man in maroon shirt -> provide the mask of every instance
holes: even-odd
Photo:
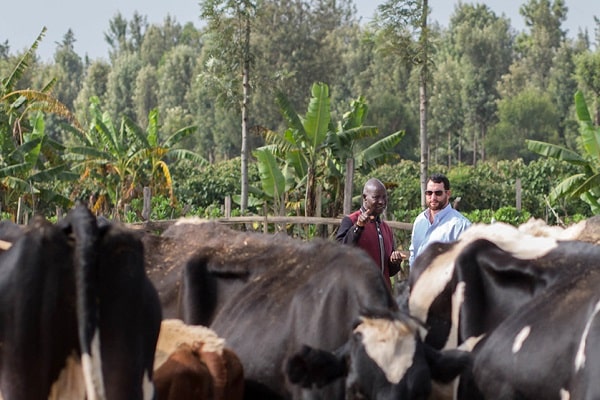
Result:
[[[360,209],[344,217],[341,222],[336,238],[339,242],[360,247],[369,254],[383,275],[391,291],[391,277],[399,271],[403,256],[401,252],[395,250],[395,241],[393,232],[387,223],[380,218],[387,206],[387,190],[381,181],[375,178],[370,178],[364,186],[362,195],[363,203]]]

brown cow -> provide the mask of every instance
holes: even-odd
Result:
[[[181,320],[173,319],[167,319],[162,322],[155,355],[154,374],[154,381],[158,400],[183,400],[187,399],[202,400],[241,400],[243,396],[243,368],[237,356],[230,350],[225,347],[225,341],[208,328],[201,326],[185,325]]]

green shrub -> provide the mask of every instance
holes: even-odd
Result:
[[[203,168],[197,168],[188,166],[184,167],[179,167],[176,172],[176,177],[174,187],[175,194],[179,202],[203,209],[211,207],[209,211],[204,212],[213,215],[216,213],[215,208],[221,210],[227,196],[239,195],[241,190],[240,185],[241,180],[240,159],[236,158],[223,162],[209,165]],[[248,165],[248,180],[250,186],[255,185],[259,182],[258,170],[255,164]],[[249,211],[255,212],[258,210],[252,210],[249,205]]]
[[[463,216],[464,215],[473,223],[483,223],[488,224],[493,222],[495,217],[494,215],[494,211],[490,209],[486,209],[482,210],[475,210],[468,212],[463,212]]]
[[[507,223],[516,226],[526,222],[531,218],[531,214],[527,211],[523,210],[519,211],[515,208],[517,207],[508,206],[506,207],[502,207],[495,212],[494,213],[494,217],[495,221]]]

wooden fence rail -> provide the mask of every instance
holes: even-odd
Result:
[[[220,223],[233,225],[236,224],[241,224],[262,225],[263,232],[268,232],[269,225],[278,225],[282,226],[292,224],[304,226],[309,225],[314,225],[318,226],[323,225],[331,226],[335,228],[341,223],[341,218],[307,217],[279,216],[241,216],[239,217],[226,217],[211,219]],[[150,221],[128,224],[131,228],[162,232],[177,220],[163,220],[161,221]],[[412,230],[412,223],[393,221],[386,221],[392,229],[410,231]]]

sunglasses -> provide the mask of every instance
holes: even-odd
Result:
[[[424,193],[428,196],[432,196],[430,195],[434,194],[439,197],[440,196],[442,196],[444,194],[445,190],[441,190],[433,191],[428,190]]]

